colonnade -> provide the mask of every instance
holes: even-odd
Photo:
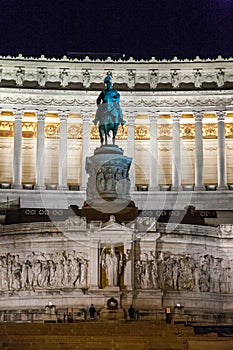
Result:
[[[181,148],[180,123],[181,113],[174,112],[171,113],[172,121],[172,185],[171,190],[176,191],[181,190]],[[202,122],[203,121],[204,111],[195,111],[193,114],[195,122],[195,179],[194,190],[201,191],[205,189],[204,182],[204,161],[203,152],[204,154],[203,145]],[[215,113],[218,125],[218,157],[217,161],[218,165],[218,183],[217,190],[225,190],[228,188],[227,183],[226,151],[225,148],[225,125],[226,111],[219,111]],[[158,190],[159,186],[158,181],[159,176],[158,175],[158,127],[157,122],[160,114],[157,112],[149,115],[150,119],[150,153],[151,157],[150,162],[149,190]]]
[[[150,151],[148,155],[149,159],[149,182],[148,186],[150,191],[155,191],[159,190],[158,131],[158,121],[160,113],[150,111],[148,112],[150,127]],[[181,184],[181,148],[180,123],[181,113],[177,112],[171,112],[172,124],[172,182],[171,191],[178,191],[182,189]],[[193,115],[195,122],[195,179],[194,190],[200,191],[205,189],[203,171],[204,166],[203,155],[203,146],[202,123],[204,111],[194,111]],[[23,111],[15,109],[14,114],[15,121],[14,134],[13,173],[13,188],[18,189],[22,188],[22,125]],[[58,170],[58,190],[64,190],[68,189],[67,184],[67,122],[69,111],[58,112],[60,121],[59,159]],[[38,123],[37,128],[36,168],[36,180],[35,189],[45,189],[44,176],[44,163],[45,135],[44,131],[46,111],[40,111],[36,113]],[[225,139],[225,122],[226,112],[222,111],[217,111],[216,116],[218,127],[218,190],[223,190],[227,189],[227,185]],[[92,111],[81,111],[82,123],[82,177],[80,189],[85,191],[87,180],[87,175],[85,169],[85,163],[90,147],[90,130]],[[128,122],[127,155],[135,160],[135,126],[136,112],[126,112],[126,118]],[[135,169],[133,164],[130,171],[131,189],[135,189]]]

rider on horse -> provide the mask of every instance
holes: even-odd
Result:
[[[113,134],[112,140],[113,138],[113,144],[115,144],[115,137],[120,123],[122,126],[126,123],[123,119],[123,114],[119,103],[120,101],[120,95],[117,90],[113,89],[110,75],[106,75],[108,76],[103,80],[106,85],[106,89],[102,90],[97,100],[97,105],[98,107],[95,119],[92,121],[95,125],[99,122],[99,131],[100,135],[101,143],[102,146],[105,138],[105,144],[107,144],[107,137],[110,136],[109,133],[111,130]]]

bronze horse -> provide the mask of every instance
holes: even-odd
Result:
[[[112,141],[114,145],[115,143],[115,139],[120,123],[122,126],[126,123],[125,122],[122,117],[122,112],[120,107],[118,103],[114,102],[110,102],[112,103],[107,103],[99,104],[95,119],[93,121],[95,125],[99,122],[99,131],[101,143],[102,146],[105,143],[106,146],[108,143],[108,138],[110,135],[110,130],[112,133]]]
[[[110,131],[112,131],[112,136],[113,144],[115,144],[115,139],[118,129],[119,124],[123,125],[126,123],[123,119],[123,114],[119,103],[120,101],[120,95],[117,90],[113,89],[112,85],[111,76],[107,75],[107,76],[104,80],[105,86],[106,84],[106,89],[102,90],[97,100],[97,104],[98,108],[97,111],[96,116],[93,122],[96,126],[99,122],[99,132],[101,141],[101,145],[108,143],[107,139],[110,135]]]

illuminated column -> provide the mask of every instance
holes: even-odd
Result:
[[[177,112],[173,112],[172,115],[173,124],[172,125],[172,186],[171,190],[173,191],[177,191],[181,190],[181,161],[180,140],[180,116]]]
[[[44,179],[44,159],[45,143],[44,128],[44,124],[46,115],[46,111],[38,111],[37,114],[37,122],[38,120],[37,127],[37,140],[36,161],[36,189],[43,189],[45,188]]]
[[[126,288],[128,291],[132,291],[134,284],[134,262],[133,264],[134,258],[133,260],[134,255],[133,244],[132,245],[133,239],[133,237],[131,237],[131,240],[128,240],[124,242],[124,253],[126,257],[132,257],[127,259],[126,258],[126,262],[124,272],[124,284]]]
[[[127,156],[132,158],[132,163],[130,169],[129,175],[131,184],[131,190],[135,191],[134,190],[136,189],[135,184],[135,139],[135,120],[136,112],[127,112],[126,115],[127,115],[128,123],[128,128],[127,147]]]
[[[90,256],[89,275],[89,290],[94,290],[99,289],[100,282],[100,278],[99,259],[99,241],[92,232],[91,234],[90,241]]]
[[[81,190],[86,190],[86,187],[88,176],[86,172],[85,166],[86,164],[86,157],[88,156],[90,147],[90,123],[92,112],[88,111],[81,111],[82,121],[83,119],[82,130],[82,175]]]
[[[203,112],[194,112],[195,126],[195,190],[198,191],[203,190],[205,189],[204,184],[204,178],[203,157],[203,141],[202,128]]]
[[[217,190],[226,190],[227,188],[226,164],[226,160],[225,141],[225,122],[226,112],[222,111],[218,111],[220,112],[216,112],[216,114],[218,122],[218,186]]]
[[[13,188],[18,189],[22,188],[22,136],[22,120],[23,112],[20,110],[15,110],[14,113],[15,120],[14,131],[14,146],[13,167]]]
[[[66,190],[68,189],[67,182],[67,124],[68,112],[63,112],[58,113],[60,121],[60,130],[59,151],[59,162],[58,183],[58,189],[61,190]]]
[[[157,123],[158,117],[158,113],[151,113],[150,111],[149,115],[150,123],[150,163],[149,184],[149,190],[152,191],[157,191],[159,190],[158,181],[158,168],[159,170],[158,163],[158,128]]]

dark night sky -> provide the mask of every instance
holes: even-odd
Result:
[[[43,54],[48,57],[61,57],[69,52],[104,52],[125,54],[137,58],[149,58],[153,56],[159,59],[164,58],[171,58],[175,56],[179,58],[193,58],[197,55],[203,58],[214,58],[220,55],[227,58],[233,56],[233,0],[116,0],[100,1],[72,0],[23,0],[19,1],[7,0],[0,0],[0,55],[17,55],[21,53],[25,56],[32,56],[37,57]]]

